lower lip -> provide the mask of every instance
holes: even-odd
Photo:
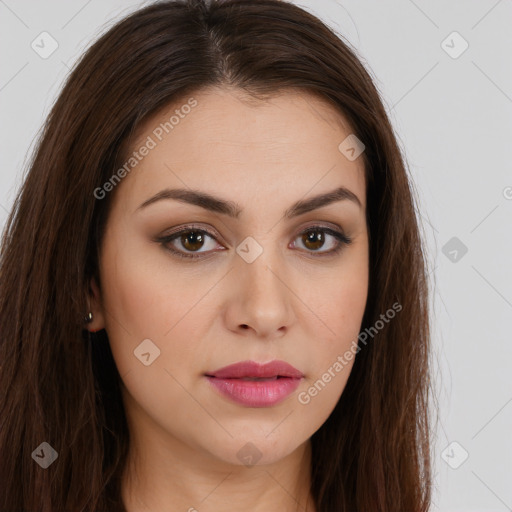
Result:
[[[285,399],[297,389],[302,379],[298,378],[285,377],[272,380],[268,380],[252,381],[235,378],[231,379],[224,379],[207,376],[208,381],[223,395],[230,399],[234,402],[249,407],[268,407],[277,404]]]

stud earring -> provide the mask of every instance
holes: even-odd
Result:
[[[93,314],[94,313],[90,312],[86,315],[85,320],[86,323],[91,323],[93,320]]]

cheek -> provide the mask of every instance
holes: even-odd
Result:
[[[113,353],[116,357],[116,363],[128,364],[135,348],[146,338],[152,339],[159,337],[165,329],[162,316],[158,320],[157,308],[161,307],[160,290],[162,283],[159,279],[160,275],[152,270],[150,263],[137,256],[130,244],[119,239],[109,238],[102,255],[102,300],[105,316],[106,330],[108,334]]]
[[[328,308],[326,312],[326,323],[330,328],[328,331],[330,335],[329,339],[340,348],[346,343],[348,337],[356,337],[359,332],[367,300],[367,279],[356,280],[355,276],[338,286],[333,286],[329,293]]]
[[[114,245],[105,247],[103,273],[103,302],[106,313],[106,328],[115,360],[121,376],[129,370],[144,368],[134,356],[134,352],[144,340],[150,339],[160,351],[154,365],[167,368],[172,372],[178,365],[177,361],[186,362],[193,358],[194,350],[203,338],[202,331],[208,327],[208,313],[200,299],[208,293],[218,279],[211,275],[200,279],[178,271],[176,265],[167,264],[166,258],[149,258],[136,248],[125,247],[121,250],[113,251]]]
[[[321,401],[326,408],[333,408],[344,388],[358,351],[358,338],[366,305],[368,292],[368,277],[366,261],[363,257],[353,265],[349,265],[335,274],[340,277],[326,279],[317,283],[314,293],[305,289],[303,294],[309,320],[303,319],[303,325],[307,326],[308,337],[314,350],[310,360],[310,370],[305,387],[307,395],[302,402],[299,397],[299,403],[308,403],[314,399],[321,408]]]
[[[308,325],[308,337],[311,341],[310,357],[305,381],[298,391],[296,397],[296,409],[304,420],[304,428],[310,435],[325,422],[334,409],[344,390],[352,369],[358,349],[357,343],[367,299],[367,282],[366,275],[364,271],[348,275],[343,279],[335,281],[331,279],[328,285],[323,288],[323,292],[309,297],[309,305],[316,315],[312,315]]]
[[[315,349],[311,356],[308,374],[296,397],[298,406],[309,419],[318,428],[325,422],[333,410],[342,394],[352,370],[356,355],[359,350],[357,342],[364,306],[364,300],[357,303],[348,300],[337,303],[352,304],[351,315],[348,311],[344,313],[337,309],[328,319],[330,328],[335,333],[323,338],[315,337]]]

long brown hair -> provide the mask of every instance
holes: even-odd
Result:
[[[318,512],[358,510],[368,512],[427,511],[431,500],[430,417],[430,347],[427,269],[412,185],[391,125],[370,75],[347,43],[313,15],[288,2],[276,0],[195,0],[158,2],[133,13],[110,29],[84,54],[71,73],[48,118],[3,234],[0,267],[0,454],[0,510],[5,511],[123,511],[120,485],[130,439],[120,393],[120,380],[104,330],[94,336],[83,329],[90,279],[94,276],[99,284],[98,255],[113,193],[99,201],[93,192],[108,181],[123,160],[123,146],[143,120],[177,98],[212,85],[236,86],[258,99],[286,89],[303,90],[325,99],[344,116],[365,146],[364,157],[367,188],[367,219],[370,237],[370,283],[362,330],[368,333],[395,302],[402,310],[359,350],[349,379],[335,410],[312,438],[312,493]],[[59,454],[46,470],[35,463],[31,454],[45,441]]]

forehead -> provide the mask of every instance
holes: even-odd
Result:
[[[159,187],[178,185],[213,192],[228,190],[243,202],[243,198],[251,199],[255,191],[263,189],[278,200],[287,189],[294,197],[317,193],[342,185],[356,193],[365,207],[365,185],[363,159],[350,161],[337,149],[341,142],[352,133],[351,127],[342,115],[330,104],[314,95],[297,91],[285,91],[264,100],[253,98],[236,89],[210,88],[183,97],[162,109],[141,124],[128,147],[126,159],[144,145],[153,147],[140,160],[122,185],[126,194],[140,198],[156,192]]]

